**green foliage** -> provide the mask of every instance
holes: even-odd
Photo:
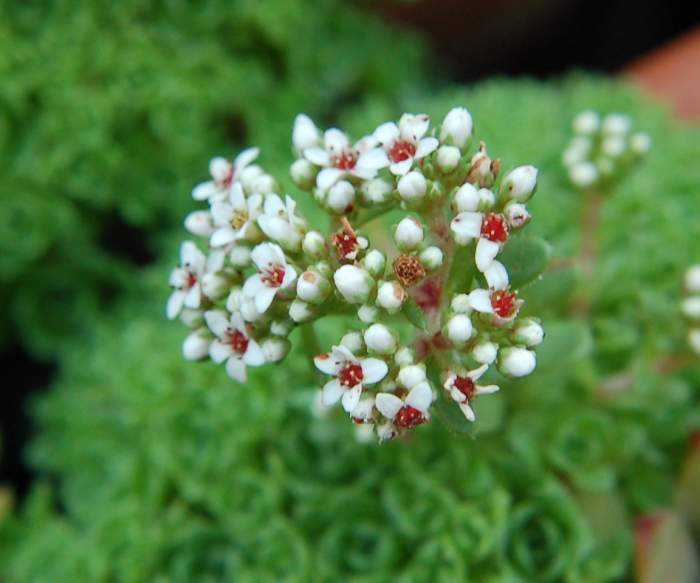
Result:
[[[539,353],[545,365],[524,381],[505,381],[489,415],[479,412],[473,435],[458,435],[436,421],[414,432],[409,441],[367,445],[356,442],[351,424],[311,415],[315,377],[302,354],[293,353],[283,366],[255,370],[248,386],[236,386],[213,364],[192,365],[178,358],[182,332],[163,318],[165,266],[143,271],[113,312],[89,319],[89,336],[63,345],[61,381],[36,404],[40,432],[29,454],[46,483],[37,485],[28,503],[0,526],[0,577],[9,581],[339,581],[619,581],[631,578],[632,517],[672,502],[674,483],[691,430],[700,426],[699,367],[670,374],[655,366],[659,357],[683,351],[683,329],[677,310],[682,270],[700,256],[700,240],[692,235],[700,218],[700,208],[693,204],[700,181],[700,133],[674,127],[663,113],[625,87],[607,81],[574,77],[552,85],[502,81],[405,100],[404,108],[440,116],[456,103],[468,106],[481,124],[475,131],[502,157],[505,169],[524,162],[540,167],[540,185],[531,205],[534,231],[553,246],[550,267],[524,291],[525,309],[541,317],[550,335]],[[568,187],[559,159],[571,116],[583,107],[630,112],[655,141],[655,151],[602,205],[595,268],[587,276],[573,261],[580,244],[582,199]],[[356,134],[397,113],[393,97],[375,97],[343,115]],[[324,346],[337,339],[340,323],[319,330]],[[200,158],[217,145],[196,143]]]

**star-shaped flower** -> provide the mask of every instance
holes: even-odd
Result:
[[[278,245],[266,242],[256,246],[251,253],[251,258],[259,271],[248,278],[243,287],[244,296],[253,300],[257,311],[262,314],[269,308],[278,292],[292,287],[297,277],[296,269],[287,263],[284,253]]]
[[[192,241],[186,241],[181,245],[180,256],[180,265],[171,272],[170,283],[173,291],[168,300],[166,310],[167,318],[172,319],[177,317],[184,307],[194,309],[199,308],[202,294],[201,280],[205,272],[207,260],[205,256]]]
[[[502,320],[508,321],[515,318],[523,302],[522,300],[517,299],[517,293],[506,288],[504,289],[478,289],[472,290],[469,294],[469,304],[475,310],[482,313],[493,314]]]
[[[424,380],[413,386],[403,398],[391,393],[378,393],[375,399],[375,405],[381,414],[393,423],[395,427],[402,429],[409,429],[424,423],[430,419],[429,409],[433,398],[432,390],[428,382]]]
[[[494,213],[461,212],[451,221],[451,229],[458,244],[467,245],[474,239],[478,239],[475,256],[477,268],[483,272],[487,270],[507,241],[509,236],[509,229],[507,221],[503,215]]]
[[[307,227],[307,223],[296,211],[296,201],[287,195],[283,203],[279,195],[273,193],[265,195],[263,211],[257,218],[258,225],[267,236],[289,250],[298,250]]]
[[[491,394],[499,390],[498,385],[479,385],[475,382],[488,370],[488,365],[482,365],[481,367],[467,372],[460,371],[460,372],[449,371],[444,387],[448,392],[453,400],[458,404],[465,417],[470,421],[475,421],[475,415],[470,403],[477,395],[486,394]]]
[[[216,337],[209,346],[209,354],[212,360],[218,364],[224,362],[227,374],[232,378],[242,383],[246,382],[247,378],[246,366],[261,366],[266,362],[263,352],[257,342],[249,336],[242,318],[239,313],[232,313],[229,318],[226,312],[219,310],[206,311],[204,315],[208,327]]]
[[[419,160],[427,156],[437,149],[439,142],[435,137],[424,137],[429,128],[430,118],[425,114],[414,115],[405,113],[400,119],[399,124],[388,122],[381,125],[374,131],[374,136],[384,150],[388,158],[388,165],[392,174],[402,176],[408,173],[413,166],[415,160]]]
[[[211,236],[210,243],[212,247],[220,247],[228,245],[239,239],[250,238],[255,230],[257,217],[262,212],[263,200],[262,195],[254,194],[246,198],[241,183],[235,183],[232,187],[229,197],[221,201],[217,201],[212,204],[211,211],[214,225],[216,229]]]
[[[195,200],[201,201],[208,200],[212,202],[225,199],[228,196],[230,188],[236,179],[237,175],[247,166],[259,156],[259,149],[254,147],[246,149],[240,152],[232,162],[222,157],[213,158],[210,162],[209,166],[209,170],[212,180],[200,183],[192,190],[192,195]]]

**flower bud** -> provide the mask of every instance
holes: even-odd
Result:
[[[331,286],[329,281],[313,270],[307,270],[297,279],[297,295],[300,300],[310,303],[321,303],[327,298],[331,291]]]
[[[398,383],[405,388],[411,388],[426,380],[426,370],[424,365],[420,364],[412,364],[407,366],[402,367],[399,371],[397,378]]]
[[[429,271],[435,271],[441,267],[443,260],[443,252],[438,246],[429,246],[419,254],[419,258],[424,267]]]
[[[604,154],[613,158],[617,158],[623,155],[628,147],[624,137],[617,135],[612,135],[604,139],[601,145],[601,150]]]
[[[417,202],[425,196],[427,188],[427,183],[425,178],[421,172],[417,171],[412,171],[400,178],[397,187],[398,193],[403,200],[409,202]]]
[[[302,250],[309,256],[316,259],[324,257],[327,255],[327,248],[324,236],[319,231],[310,231],[305,234],[302,243]]]
[[[630,141],[630,147],[633,153],[638,156],[641,156],[646,154],[650,151],[652,144],[651,138],[648,134],[641,132],[637,132],[631,136]]]
[[[182,352],[185,359],[191,361],[203,360],[208,354],[209,351],[210,339],[205,328],[201,328],[189,334],[184,341],[182,347]]]
[[[609,135],[621,135],[627,133],[631,126],[631,120],[627,115],[612,113],[605,116],[602,126],[603,133]]]
[[[249,298],[241,296],[239,300],[239,310],[243,319],[247,322],[254,322],[262,318],[263,314],[258,311],[255,305],[253,298]]]
[[[700,265],[694,265],[686,271],[685,278],[685,285],[686,289],[690,292],[700,292]]]
[[[229,279],[220,273],[205,273],[201,279],[201,288],[204,295],[213,300],[223,297],[229,289],[230,285]]]
[[[331,187],[328,192],[325,203],[327,208],[332,211],[339,214],[346,213],[353,204],[355,199],[355,190],[351,183],[345,180],[340,180]]]
[[[504,215],[509,226],[514,229],[517,229],[522,227],[530,221],[531,216],[525,205],[518,203],[510,202],[504,209]]]
[[[465,314],[457,314],[450,318],[447,323],[447,336],[454,344],[461,345],[465,343],[471,338],[473,331],[472,323],[470,317]]]
[[[272,335],[278,336],[285,337],[292,331],[293,325],[291,321],[286,319],[284,320],[275,320],[271,322],[270,327],[270,331]]]
[[[509,347],[500,351],[499,360],[499,367],[502,372],[513,377],[521,377],[529,375],[536,368],[536,357],[534,352],[523,348],[513,347]]]
[[[688,337],[688,341],[691,348],[696,354],[700,354],[700,329],[693,329],[689,331]]]
[[[501,194],[512,200],[519,202],[525,202],[531,198],[536,188],[537,184],[538,170],[533,166],[527,165],[517,167],[507,174],[503,180],[500,190]]]
[[[184,223],[186,229],[195,236],[209,237],[215,230],[212,222],[212,217],[210,212],[206,210],[200,210],[189,213],[187,216]]]
[[[307,303],[297,298],[298,299],[293,300],[289,308],[289,315],[292,320],[297,323],[301,323],[310,320],[314,316],[314,312],[311,306]]]
[[[298,114],[294,121],[292,136],[292,140],[294,147],[298,152],[302,152],[304,149],[312,147],[318,144],[321,138],[320,132],[312,120],[306,114]]]
[[[261,347],[263,353],[266,361],[270,363],[278,362],[284,359],[290,351],[291,345],[290,341],[285,338],[277,337],[271,337],[266,339],[262,342]]]
[[[596,160],[596,166],[598,171],[601,176],[609,176],[613,174],[615,170],[615,164],[611,158],[605,157],[601,157]]]
[[[569,167],[569,176],[571,181],[576,187],[585,188],[592,186],[598,180],[599,176],[598,170],[594,164],[590,162],[582,162]]]
[[[329,280],[333,275],[333,269],[328,261],[319,261],[309,268],[317,272],[320,276],[325,278]]]
[[[473,123],[471,115],[467,109],[462,107],[457,107],[450,110],[443,121],[440,133],[440,142],[446,144],[451,144],[460,149],[464,149],[467,145],[470,139],[473,128]]]
[[[461,157],[461,153],[458,147],[445,145],[437,149],[436,156],[436,166],[443,174],[448,174],[455,170],[459,164]]]
[[[229,258],[234,267],[241,269],[246,267],[251,264],[251,251],[249,247],[241,245],[234,246],[229,255]]]
[[[371,277],[365,270],[353,265],[342,265],[335,273],[333,279],[338,290],[347,302],[353,304],[361,304],[367,301],[374,286],[374,281]]]
[[[498,352],[498,345],[492,342],[485,341],[477,344],[472,351],[472,355],[477,362],[481,364],[491,364],[496,360]]]
[[[358,317],[362,322],[367,323],[372,323],[376,321],[379,315],[378,307],[371,305],[365,304],[359,308],[357,313]]]
[[[374,277],[381,277],[384,273],[386,265],[386,257],[382,252],[376,249],[373,249],[367,253],[362,262],[365,269]]]
[[[570,166],[576,163],[585,161],[589,156],[591,151],[592,145],[591,141],[587,138],[579,136],[574,138],[564,152],[562,158],[564,165]]]
[[[340,340],[340,344],[347,348],[356,355],[361,352],[365,350],[365,346],[362,333],[357,331],[353,331],[345,334]]]
[[[684,315],[689,318],[694,319],[700,319],[700,297],[690,297],[685,299],[684,299],[681,305],[681,309]]]
[[[455,213],[464,212],[474,212],[478,211],[480,199],[477,188],[473,185],[469,183],[464,183],[457,191],[454,196],[453,203],[453,209]]]
[[[496,198],[494,193],[489,189],[485,188],[481,188],[478,192],[479,200],[479,210],[483,210],[487,211],[493,208],[496,202]]]
[[[191,328],[201,327],[204,321],[203,316],[203,310],[199,309],[183,308],[180,314],[180,320],[186,327]]]
[[[394,359],[397,365],[401,367],[405,367],[414,363],[414,355],[412,349],[405,347],[401,347],[396,353]]]
[[[391,354],[396,350],[397,344],[396,340],[387,326],[377,323],[368,327],[364,333],[364,340],[367,346],[368,350],[380,354]]]
[[[315,183],[316,177],[316,168],[307,160],[302,158],[295,161],[290,168],[290,175],[295,184],[300,188],[307,191],[312,189]]]
[[[528,347],[535,347],[542,343],[544,336],[544,331],[540,323],[534,319],[525,319],[517,325],[514,331],[514,337],[515,341],[523,344]]]
[[[260,194],[262,195],[279,192],[279,187],[275,179],[269,174],[264,173],[252,180],[248,191],[250,194]]]
[[[360,186],[360,193],[363,200],[368,206],[374,204],[382,204],[388,201],[393,191],[392,183],[380,178],[376,178],[365,182]]]
[[[249,165],[242,169],[238,174],[238,178],[246,193],[250,194],[255,192],[253,189],[256,180],[264,174],[263,169],[257,165]]]
[[[396,282],[384,281],[379,284],[376,302],[378,306],[379,306],[391,313],[396,312],[400,309],[406,297],[406,293],[402,286]]]
[[[469,314],[472,309],[468,294],[461,293],[454,296],[451,302],[450,306],[452,311],[457,314]]]
[[[394,238],[398,248],[405,251],[414,249],[422,243],[424,235],[422,224],[415,219],[410,217],[406,217],[400,221],[394,232]]]
[[[593,111],[588,110],[580,113],[574,118],[573,125],[573,129],[575,133],[588,136],[597,132],[600,126],[600,118],[599,114]]]

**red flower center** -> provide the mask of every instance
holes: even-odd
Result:
[[[464,395],[470,400],[475,396],[476,389],[473,380],[467,377],[462,377],[458,376],[454,381],[454,387]]]
[[[196,275],[192,273],[188,273],[186,281],[186,286],[187,288],[191,288],[197,283],[198,279]]]
[[[352,150],[348,151],[346,150],[340,155],[335,158],[333,162],[335,167],[342,170],[351,170],[355,168],[357,161],[358,157],[356,153]]]
[[[516,293],[505,290],[499,290],[492,293],[491,298],[491,305],[494,311],[499,317],[508,318],[514,316],[517,311]]]
[[[357,238],[354,234],[350,233],[347,230],[340,233],[336,233],[333,238],[340,257],[346,259],[350,259],[352,254],[356,251],[357,243],[358,243]]]
[[[415,427],[425,422],[426,419],[422,412],[415,408],[409,405],[404,405],[397,413],[394,419],[394,423],[397,427],[406,428],[406,429]]]
[[[249,339],[245,334],[238,330],[234,330],[229,336],[229,342],[234,352],[238,354],[244,354],[246,351],[249,343]]]
[[[502,243],[506,242],[508,238],[508,228],[504,216],[492,213],[485,216],[482,222],[481,229],[481,236],[491,241]]]
[[[268,287],[280,287],[284,281],[285,269],[282,265],[274,264],[265,269],[261,273],[261,279]]]
[[[397,140],[390,149],[389,154],[390,159],[395,163],[401,162],[414,156],[416,151],[416,147],[413,143],[403,140]]]
[[[358,363],[347,363],[341,371],[337,374],[341,384],[347,388],[351,388],[362,382],[364,376],[362,368]]]
[[[233,181],[234,177],[234,169],[232,165],[230,169],[221,181],[222,186],[226,188],[230,187]]]

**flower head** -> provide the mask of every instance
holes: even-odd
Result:
[[[458,404],[460,409],[466,418],[470,421],[475,421],[475,415],[470,403],[476,396],[484,394],[491,394],[499,390],[498,385],[480,385],[476,383],[487,370],[489,365],[483,365],[480,367],[470,371],[449,371],[444,387],[452,399]]]
[[[435,137],[426,136],[430,123],[430,117],[424,114],[404,114],[400,119],[399,123],[388,122],[381,125],[374,131],[374,136],[385,152],[389,163],[389,168],[392,174],[402,176],[408,173],[414,165],[414,162],[422,159],[429,155],[437,149],[439,142]]]
[[[260,366],[266,362],[262,349],[254,339],[250,337],[241,316],[236,313],[228,315],[225,311],[215,310],[205,312],[204,316],[208,327],[216,337],[209,346],[209,353],[211,360],[218,364],[224,362],[227,374],[232,378],[242,383],[247,381],[246,366]]]

